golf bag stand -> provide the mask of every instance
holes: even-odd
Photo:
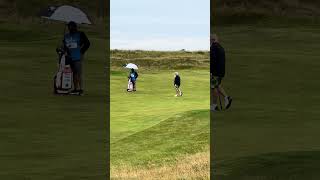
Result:
[[[61,48],[57,48],[56,51],[59,57],[59,63],[58,72],[55,74],[54,79],[54,93],[57,94],[69,94],[72,90],[74,85],[73,84],[73,73],[70,66],[69,60],[67,55],[65,55],[65,51]]]

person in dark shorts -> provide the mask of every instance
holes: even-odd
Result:
[[[176,92],[176,93],[175,97],[182,96],[183,94],[180,88],[181,83],[181,79],[178,72],[175,72],[174,79],[174,85]]]
[[[136,82],[139,75],[138,74],[134,69],[131,69],[131,73],[130,71],[128,78],[131,82],[133,86],[133,91],[136,91]]]
[[[77,94],[82,95],[83,93],[83,81],[82,70],[82,66],[84,55],[90,46],[90,42],[84,32],[78,31],[77,24],[72,21],[68,23],[68,28],[69,32],[64,36],[63,43],[65,49],[70,60],[70,65],[72,69],[73,73],[74,90],[70,93],[73,94]]]
[[[209,108],[213,111],[215,111],[219,110],[217,103],[219,95],[222,95],[224,98],[225,105],[224,105],[226,109],[230,108],[232,101],[232,97],[228,96],[224,89],[223,88],[221,83],[225,75],[225,51],[224,49],[219,42],[217,35],[213,34],[212,34],[210,38],[210,77],[211,97],[211,103],[210,101],[211,107]]]

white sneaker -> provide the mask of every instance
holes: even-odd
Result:
[[[210,111],[214,112],[219,111],[219,109],[217,105],[211,105],[210,107]]]
[[[225,97],[224,100],[225,107],[227,107],[229,103],[229,97]]]
[[[230,108],[232,101],[232,97],[228,96],[227,98],[227,102],[229,102],[225,104],[225,108],[228,109]]]

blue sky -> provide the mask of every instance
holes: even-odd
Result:
[[[154,50],[179,50],[183,49],[192,50],[209,50],[210,14],[210,0],[111,0],[111,49],[131,49]]]

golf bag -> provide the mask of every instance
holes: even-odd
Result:
[[[128,92],[132,92],[133,90],[133,82],[132,84],[131,79],[129,79],[128,82],[128,86],[127,90]]]
[[[62,49],[58,49],[56,50],[59,57],[59,64],[58,71],[54,77],[54,93],[57,94],[68,94],[72,91],[73,87],[73,73],[71,69],[69,61],[68,56],[66,56],[64,50]]]

